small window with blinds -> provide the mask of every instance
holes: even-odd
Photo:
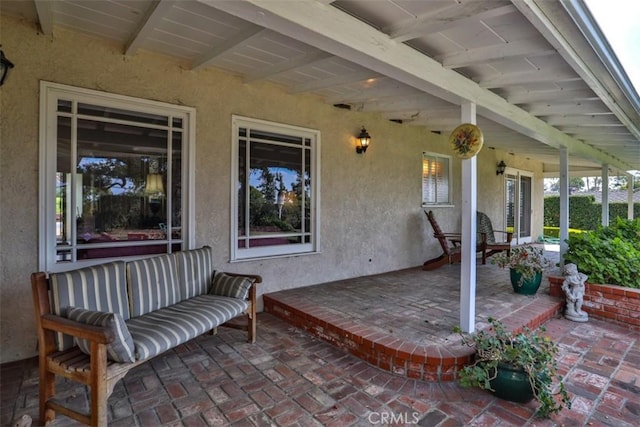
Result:
[[[422,157],[422,206],[433,206],[452,205],[451,188],[451,156],[428,152],[423,152]]]

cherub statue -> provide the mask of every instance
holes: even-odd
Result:
[[[588,319],[588,314],[582,310],[583,300],[585,289],[585,283],[588,277],[584,274],[579,272],[576,265],[571,263],[564,266],[564,279],[562,289],[566,296],[566,306],[565,317],[570,320],[580,322],[586,322]]]

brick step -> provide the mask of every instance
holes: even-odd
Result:
[[[458,370],[472,362],[474,353],[473,349],[463,345],[458,341],[449,344],[425,345],[409,341],[364,324],[323,307],[284,292],[263,295],[264,310],[305,331],[381,369],[410,378],[428,381],[455,381]],[[533,329],[541,325],[559,312],[562,301],[552,298],[538,298],[501,319],[507,327],[515,331],[525,326]]]

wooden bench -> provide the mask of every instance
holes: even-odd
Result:
[[[88,425],[107,426],[107,401],[117,382],[136,366],[165,351],[208,331],[215,331],[218,326],[228,326],[247,330],[249,343],[256,341],[256,285],[262,281],[260,276],[229,273],[213,275],[210,247],[138,260],[126,263],[121,261],[50,275],[41,272],[33,273],[31,279],[37,326],[39,357],[39,422],[43,425],[55,418],[57,412]],[[67,406],[55,396],[55,376],[61,376],[90,387],[90,414]],[[131,361],[125,362],[111,360],[116,344],[120,345],[122,329],[114,328],[119,318],[123,318],[134,348]],[[174,292],[177,298],[152,311],[153,304],[143,307],[157,296],[154,290],[147,297],[142,289],[153,288],[152,283],[158,286],[168,286],[163,290]],[[171,325],[158,324],[148,330],[139,325],[152,323],[168,313],[182,335],[175,339],[158,340],[158,336],[177,337],[178,333],[174,331],[165,336],[164,328],[171,329]],[[81,318],[108,318],[110,322],[99,325],[67,318],[66,313],[79,313],[90,316]],[[144,271],[153,271],[163,271],[164,275],[145,276]],[[104,309],[106,303],[115,307],[113,312]],[[238,316],[245,317],[243,324],[236,323]],[[76,340],[86,340],[81,348]],[[179,316],[188,307],[188,315]],[[161,340],[161,345],[149,344]],[[109,298],[98,297],[109,293]],[[76,337],[73,342],[67,337]],[[177,270],[171,273],[172,266]]]

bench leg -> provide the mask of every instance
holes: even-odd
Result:
[[[39,419],[40,425],[44,425],[54,420],[55,418],[55,411],[47,407],[47,401],[55,395],[55,376],[53,373],[46,371],[45,361],[43,357],[40,358],[39,379]]]
[[[106,345],[92,342],[91,347],[91,383],[90,388],[91,400],[90,404],[91,412],[91,422],[92,426],[107,426],[107,398],[108,400],[107,388],[106,355],[107,357]]]

